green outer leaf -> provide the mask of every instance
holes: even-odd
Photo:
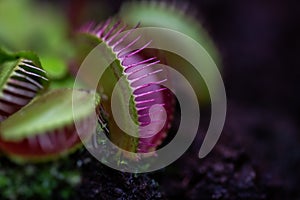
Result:
[[[42,66],[38,56],[34,52],[30,51],[21,51],[16,53],[13,55],[17,58],[22,58],[30,60],[34,63],[37,67],[42,68]]]
[[[111,118],[108,122],[110,129],[110,136],[111,140],[121,147],[127,150],[132,151],[136,151],[138,146],[138,129],[136,132],[137,137],[132,137],[124,133],[120,133],[122,132]],[[98,45],[103,42],[102,39],[91,33],[82,33],[78,35],[79,39],[78,45],[79,43],[80,56],[78,57],[83,58],[79,61],[82,61],[90,51]],[[121,63],[115,52],[113,51],[111,47],[104,43],[116,60],[110,65],[109,76],[104,77],[102,79],[105,83],[114,84],[120,77],[124,75],[124,68]],[[131,113],[132,119],[134,123],[139,124],[138,120],[136,107],[135,102],[131,100],[130,102],[129,111]],[[128,82],[121,86],[124,90],[128,90],[130,94],[133,94],[133,90],[130,87],[129,82]],[[110,99],[106,102],[102,100],[102,105],[106,107],[106,108],[110,107]],[[118,96],[121,100],[121,102],[126,102],[123,95]],[[110,96],[112,92],[113,88],[112,86],[110,93],[105,95]],[[126,105],[120,107],[127,109]],[[106,110],[111,116],[111,111]],[[123,113],[128,112],[127,110],[120,112]]]
[[[2,91],[8,80],[12,74],[12,73],[17,65],[18,62],[13,63],[13,59],[14,61],[16,59],[14,55],[11,55],[6,52],[2,49],[0,47],[0,98],[2,95]],[[6,62],[8,63],[5,63]]]
[[[9,52],[9,51],[5,49],[0,47],[0,64],[10,61],[14,61],[21,58],[27,59],[32,61],[36,66],[41,68],[41,63],[38,56],[34,52],[30,51],[20,51],[15,53]]]
[[[7,51],[0,47],[0,64],[5,63],[3,62],[14,60],[15,58],[15,56]]]
[[[0,133],[2,138],[7,141],[18,141],[23,139],[29,136],[33,136],[38,134],[42,134],[48,131],[54,130],[58,128],[64,127],[74,123],[75,120],[80,120],[87,117],[91,115],[95,108],[90,105],[95,105],[94,99],[97,105],[100,101],[100,97],[92,92],[80,90],[64,89],[59,90],[51,91],[35,99],[29,104],[11,116],[6,120],[0,124]],[[81,105],[72,108],[72,95],[76,98],[73,99],[77,105]],[[76,119],[74,119],[73,113],[77,113],[75,114]]]
[[[43,67],[47,72],[50,79],[55,80],[60,80],[65,77],[68,73],[68,72],[65,61],[64,59],[60,58],[57,56],[40,55],[40,59],[42,63]]]
[[[1,66],[0,67],[0,96],[2,96],[2,91],[7,82],[11,76],[14,70],[17,67],[17,63],[19,62],[9,62],[7,63],[6,63]]]
[[[7,53],[0,49],[0,62],[2,58],[2,65],[0,65],[0,98],[1,96],[4,88],[7,83],[8,80],[13,76],[13,72],[18,69],[18,68],[20,64],[23,60],[29,60],[33,62],[34,66],[38,68],[43,69],[40,62],[38,57],[35,53],[31,52],[27,52],[25,51],[12,54]],[[42,84],[43,88],[40,92],[46,90],[49,84],[49,81],[44,80],[40,78],[39,81]],[[44,72],[32,69],[29,69],[30,72],[33,72],[42,76],[46,78],[46,74]]]
[[[7,82],[13,74],[13,73],[18,67],[21,61],[24,59],[32,61],[35,67],[37,67],[41,69],[43,69],[41,65],[40,61],[38,57],[35,53],[31,52],[24,51],[16,53],[8,53],[4,51],[4,50],[0,48],[0,64],[2,60],[2,65],[0,65],[0,96],[1,96],[2,90],[6,84]],[[40,81],[45,89],[49,86],[49,82],[41,79]],[[38,71],[34,72],[36,73],[45,77],[46,77],[46,74],[42,72]]]

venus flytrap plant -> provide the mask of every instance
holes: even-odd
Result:
[[[103,109],[107,115],[100,118],[105,121],[100,123],[107,123],[109,131],[109,137],[111,141],[121,148],[131,152],[150,152],[155,150],[166,136],[171,120],[173,112],[173,97],[167,89],[159,84],[167,81],[167,76],[163,69],[155,65],[160,62],[154,57],[144,58],[142,52],[151,43],[147,42],[138,48],[125,53],[141,38],[141,36],[131,40],[127,39],[135,29],[130,29],[124,34],[120,33],[128,28],[120,22],[113,24],[108,20],[99,25],[91,23],[84,26],[80,29],[78,37],[85,41],[83,45],[79,45],[81,49],[79,57],[84,58],[86,54],[99,44],[104,44],[108,50],[113,56],[115,60],[108,68],[109,73],[102,77],[102,85],[100,81],[98,92],[103,96],[101,104]],[[125,82],[120,86],[122,90],[116,93],[122,104],[125,105],[126,98],[130,99],[129,108],[121,105],[120,109],[125,109],[118,113],[129,112],[125,110],[128,109],[132,119],[138,127],[131,136],[123,132],[118,126],[114,120],[110,103],[113,86],[121,77],[125,77]],[[151,116],[150,108],[154,105],[159,105],[163,107],[167,113],[167,117],[166,122],[161,130],[156,135],[146,138],[147,134],[146,126],[152,126],[153,130],[163,119],[163,110],[159,110],[154,114],[160,118],[156,121],[151,121],[150,114]],[[123,119],[127,118],[124,114]]]
[[[120,22],[113,23],[109,20],[100,25],[89,24],[81,29],[78,34],[79,39],[85,38],[79,42],[79,51],[76,59],[78,65],[97,44],[104,44],[115,59],[108,70],[108,76],[103,77],[104,86],[101,82],[97,89],[100,95],[87,90],[60,89],[66,86],[66,82],[60,83],[66,79],[68,85],[72,84],[73,76],[69,79],[63,62],[66,58],[61,59],[61,53],[56,54],[57,43],[48,55],[46,46],[41,45],[41,49],[46,49],[41,55],[46,66],[45,70],[41,66],[39,59],[34,53],[24,52],[14,54],[5,52],[0,48],[0,149],[12,160],[20,163],[49,161],[67,155],[82,145],[80,139],[88,139],[98,125],[92,118],[95,108],[98,112],[98,121],[113,143],[127,151],[136,152],[154,152],[167,136],[173,116],[175,98],[168,89],[160,85],[169,80],[163,69],[155,65],[161,62],[155,56],[146,57],[144,52],[150,43],[148,42],[136,49],[126,53],[141,37],[127,41],[133,30]],[[123,112],[128,109],[134,122],[138,127],[131,136],[123,132],[118,126],[114,120],[110,103],[113,86],[121,77],[125,77],[125,82],[123,82],[117,96],[121,100],[121,104],[125,106],[126,98],[130,99],[129,108],[122,106]],[[164,118],[164,111],[166,111],[167,117],[162,129],[155,135],[144,139],[148,133],[145,127],[149,126],[154,129],[159,125],[155,123],[161,123]],[[47,92],[49,83],[46,72],[50,72],[48,77],[56,83],[49,88],[61,88]],[[160,105],[164,110],[157,110],[153,114],[150,108],[155,105]],[[152,121],[151,116],[155,114],[158,121]],[[68,52],[69,48],[62,48],[61,51]],[[72,100],[78,106],[72,108]],[[122,34],[124,30],[128,30],[127,34]],[[119,160],[120,164],[124,164],[124,160]],[[59,45],[66,46],[66,42]],[[79,133],[85,133],[79,137]],[[130,24],[131,28],[135,26]]]
[[[42,68],[38,58],[34,53],[28,52],[10,53],[0,48],[0,121],[0,148],[12,159],[18,161],[35,162],[48,160],[57,158],[70,152],[78,146],[80,146],[81,142],[77,133],[76,129],[84,129],[87,137],[95,126],[90,119],[94,109],[89,102],[92,98],[92,93],[88,91],[82,91],[67,89],[63,89],[55,90],[45,93],[49,83],[46,73]],[[82,105],[72,110],[72,97]],[[79,127],[75,127],[75,121],[80,120]],[[97,95],[95,106],[97,106],[100,100]],[[78,113],[73,117],[73,111]]]
[[[220,62],[220,56],[217,48],[216,47],[207,31],[191,13],[187,2],[171,3],[164,1],[135,1],[125,2],[122,6],[120,12],[118,15],[124,22],[133,27],[137,23],[141,23],[141,27],[158,27],[167,28],[176,31],[178,31],[189,36],[201,44],[218,65]],[[209,102],[209,95],[204,82],[200,75],[196,76],[197,72],[193,70],[194,68],[185,60],[171,53],[158,50],[156,50],[149,53],[156,56],[165,64],[171,66],[182,73],[182,74],[187,76],[193,87],[197,93],[198,98],[200,102],[205,103]]]
[[[91,50],[99,44],[104,44],[110,54],[114,57],[115,61],[109,66],[107,76],[103,77],[97,89],[101,97],[101,108],[102,112],[98,112],[100,123],[112,142],[125,150],[133,152],[151,152],[157,149],[167,135],[173,116],[175,98],[169,90],[161,85],[168,80],[167,72],[157,64],[161,62],[157,58],[144,53],[150,42],[146,43],[135,49],[131,49],[143,36],[132,39],[129,37],[135,29],[131,29],[120,21],[114,23],[108,20],[99,25],[92,23],[87,24],[80,29],[77,35],[79,39],[77,42],[78,50],[75,63],[79,65]],[[12,158],[25,161],[40,161],[58,157],[70,151],[80,143],[75,126],[74,120],[83,120],[79,128],[86,127],[89,122],[89,117],[93,112],[83,103],[79,108],[86,113],[78,119],[72,115],[71,100],[71,90],[54,90],[37,97],[29,104],[30,100],[35,97],[37,92],[47,87],[47,78],[37,58],[30,54],[21,53],[13,55],[2,53],[0,57],[0,61],[15,61],[14,65],[4,65],[0,80],[2,93],[7,95],[0,102],[4,102],[11,107],[1,106],[0,110],[8,115],[2,117],[3,121],[0,125],[0,147]],[[130,136],[119,127],[114,119],[111,105],[113,86],[122,77],[125,81],[121,83],[121,90],[116,94],[121,103],[122,114],[129,110],[130,116],[137,127]],[[90,97],[89,92],[77,91],[79,104],[86,97]],[[149,129],[156,129],[162,123],[162,127],[155,135],[149,136]],[[162,109],[151,111],[153,105],[159,105]],[[8,98],[7,93],[11,96],[12,90],[18,98]],[[100,103],[99,97],[95,104],[99,109]],[[129,109],[124,105],[129,98]],[[17,108],[12,109],[12,104],[17,104]],[[21,102],[20,97],[29,99]],[[73,73],[79,69],[73,66]],[[156,121],[151,118],[156,114]],[[10,85],[15,86],[14,90],[11,89]],[[89,135],[90,129],[85,132]],[[120,117],[126,118],[126,115]],[[126,30],[125,34],[121,33]]]
[[[56,158],[69,152],[80,143],[74,124],[73,116],[71,105],[71,95],[70,90],[58,90],[52,91],[37,97],[30,103],[29,103],[36,95],[39,90],[45,89],[48,84],[46,73],[41,67],[39,60],[34,54],[21,52],[17,54],[10,54],[2,53],[0,57],[5,63],[2,68],[1,75],[1,87],[3,96],[1,108],[2,113],[8,114],[3,117],[3,121],[0,125],[0,146],[3,151],[13,159],[19,161],[42,161]],[[101,123],[107,123],[109,128],[108,132],[111,140],[120,147],[133,152],[147,152],[155,150],[161,143],[167,132],[171,118],[168,116],[167,122],[159,133],[153,137],[143,138],[147,133],[143,127],[156,122],[151,122],[150,114],[150,109],[152,105],[157,104],[164,106],[168,113],[172,113],[172,108],[170,99],[170,93],[163,87],[159,85],[168,79],[167,77],[161,78],[162,69],[158,69],[154,67],[159,61],[153,57],[145,59],[139,54],[150,44],[148,42],[140,48],[126,54],[123,53],[141,38],[137,38],[125,46],[124,41],[133,30],[121,37],[121,33],[126,27],[125,25],[120,28],[120,22],[112,25],[109,20],[99,26],[89,25],[84,27],[80,32],[81,37],[85,37],[95,45],[104,42],[116,59],[111,68],[113,75],[108,79],[113,79],[118,80],[121,76],[125,76],[126,83],[122,86],[130,95],[130,103],[129,107],[133,120],[138,126],[135,137],[124,134],[115,123],[113,119],[109,101],[102,101],[103,110],[109,115],[99,117]],[[89,111],[84,117],[81,127],[86,127],[88,123]],[[83,104],[80,108],[84,111],[89,109]],[[84,97],[84,92],[79,92],[79,99]],[[122,96],[122,91],[119,95],[124,103],[124,100]],[[15,97],[6,97],[14,93]],[[15,61],[13,65],[9,65],[11,61]],[[162,115],[159,111],[156,115]],[[98,100],[96,106],[101,102]],[[21,97],[27,100],[22,101]],[[87,130],[87,134],[91,131]],[[4,103],[7,104],[4,108]],[[90,96],[85,94],[86,97]],[[13,86],[13,88],[7,86]]]
[[[13,159],[17,161],[31,161],[38,162],[57,158],[70,152],[80,146],[81,142],[77,131],[84,132],[85,135],[81,135],[81,138],[88,138],[92,133],[96,127],[96,122],[91,119],[92,115],[95,111],[95,107],[99,105],[100,101],[99,96],[92,92],[83,90],[61,89],[48,92],[35,99],[29,104],[11,116],[0,124],[0,146],[3,151]],[[81,106],[79,106],[72,108],[72,97],[76,104]],[[75,120],[80,125],[75,127]],[[74,111],[77,115],[72,115]]]
[[[3,50],[0,50],[0,122],[7,118],[9,116],[17,111],[30,102],[37,94],[46,89],[48,84],[48,80],[45,72],[42,68],[38,58],[34,53],[28,52],[23,52],[12,54],[7,53]]]

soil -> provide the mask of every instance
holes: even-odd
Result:
[[[300,197],[297,188],[298,181],[300,177],[296,167],[299,165],[299,153],[297,139],[297,130],[288,117],[277,116],[273,113],[268,113],[266,117],[262,116],[259,110],[249,110],[231,105],[226,124],[221,138],[214,150],[205,159],[199,159],[197,155],[202,139],[203,131],[200,132],[197,139],[186,153],[181,158],[171,165],[159,171],[151,173],[138,175],[123,173],[107,168],[89,156],[88,152],[82,153],[82,159],[88,159],[89,161],[83,165],[82,170],[84,180],[79,188],[80,199],[251,199],[255,200],[266,199],[296,199]],[[284,128],[289,126],[289,131]],[[288,152],[289,148],[294,150]]]

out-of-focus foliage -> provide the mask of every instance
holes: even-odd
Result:
[[[188,9],[193,9],[188,7],[188,2],[176,5],[176,3],[169,3],[166,1],[140,1],[142,2],[134,1],[128,1],[122,5],[119,15],[122,20],[132,26],[136,25],[137,23],[141,23],[141,27],[159,27],[166,28],[177,31],[187,35],[195,40],[201,44],[215,61],[217,63],[219,63],[219,53],[206,29],[201,25],[197,19],[189,15]]]
[[[67,37],[68,26],[64,16],[59,8],[55,8],[50,5],[33,2],[29,0],[0,0],[0,46],[2,46],[13,51],[28,50],[33,51],[38,53],[44,68],[48,72],[51,79],[60,79],[67,75],[67,69],[66,62],[72,54],[72,49]]]
[[[2,159],[0,166],[0,199],[12,199],[10,200],[19,199],[68,199],[73,196],[74,196],[75,188],[80,182],[80,174],[78,170],[66,159],[51,164],[29,165],[16,165],[7,161]]]

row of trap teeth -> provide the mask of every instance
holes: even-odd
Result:
[[[99,38],[109,46],[115,54],[122,66],[123,70],[123,75],[125,75],[129,85],[132,90],[132,94],[137,112],[137,116],[140,127],[139,133],[142,138],[140,138],[139,147],[138,146],[139,151],[147,152],[151,148],[157,146],[165,136],[165,132],[168,125],[169,117],[166,119],[161,119],[166,111],[167,116],[169,113],[171,100],[167,88],[160,85],[167,81],[167,74],[162,67],[158,65],[160,61],[155,58],[157,57],[152,57],[144,59],[143,50],[149,47],[151,42],[146,42],[138,48],[135,49],[140,43],[141,36],[131,37],[136,28],[131,29],[122,35],[121,33],[128,27],[125,25],[121,26],[121,21],[111,26],[111,20],[108,20],[98,26],[92,23],[88,24],[81,29],[80,32],[87,33],[97,36]],[[152,137],[142,139],[153,132],[152,130],[156,130],[158,126],[163,126],[164,128]],[[160,105],[162,109],[157,110],[150,112],[150,108],[155,105]],[[149,117],[154,115],[159,119],[153,120]],[[161,123],[167,123],[164,125]]]
[[[30,102],[30,100],[34,98],[38,91],[44,89],[45,83],[49,81],[46,77],[46,72],[40,68],[36,67],[32,61],[25,59],[20,59],[20,60],[7,82],[4,86],[0,92],[0,121],[4,120],[10,115],[14,113],[20,109],[25,105]]]

